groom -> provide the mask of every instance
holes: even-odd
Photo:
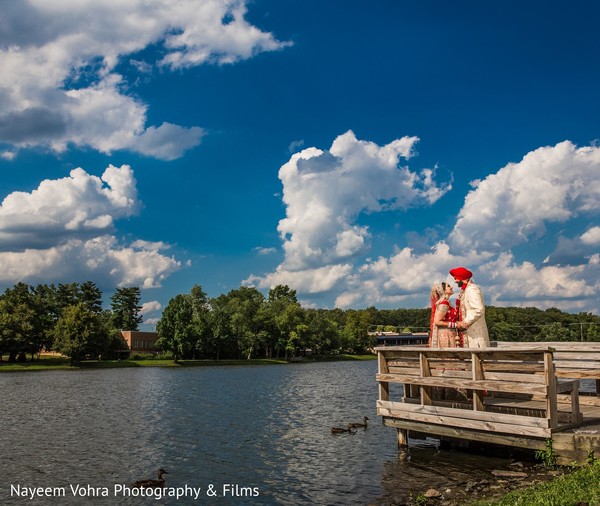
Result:
[[[459,314],[458,319],[457,328],[463,331],[464,337],[464,347],[475,348],[490,347],[488,331],[485,319],[485,306],[482,291],[472,280],[472,272],[462,266],[449,270],[450,274],[461,289],[457,302]]]

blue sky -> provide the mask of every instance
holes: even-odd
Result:
[[[458,264],[470,267],[490,304],[600,312],[600,131],[598,5],[595,1],[545,2],[340,1],[149,0],[128,2],[64,0],[0,1],[0,199],[0,285],[95,281],[108,298],[116,286],[141,286],[146,323],[153,324],[171,297],[199,283],[211,297],[246,284],[265,291],[279,283],[295,288],[303,304],[310,307],[426,307],[430,286]]]

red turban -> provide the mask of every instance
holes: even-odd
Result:
[[[449,270],[449,274],[459,281],[464,281],[471,278],[473,273],[464,267],[458,267],[456,268]]]

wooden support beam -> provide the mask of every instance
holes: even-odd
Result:
[[[476,352],[473,352],[471,356],[472,370],[472,379],[475,381],[483,380],[485,379],[481,360],[479,356]],[[473,410],[478,411],[483,411],[485,408],[483,399],[484,395],[484,391],[480,390],[473,390],[472,393]]]
[[[389,383],[382,379],[379,383],[379,399],[385,401],[389,400]],[[379,375],[385,374],[389,372],[386,359],[382,352],[378,352],[378,369]]]
[[[554,428],[558,426],[558,408],[556,386],[557,381],[554,366],[552,351],[544,351],[544,364],[546,384],[547,391],[546,398],[546,416],[549,421],[550,428]]]
[[[431,371],[428,358],[425,353],[420,353],[419,356],[420,370],[420,374],[422,378],[427,378],[431,377]],[[430,405],[432,402],[432,389],[428,386],[422,385],[420,389],[421,395],[421,403],[424,405]]]
[[[406,429],[398,428],[397,431],[397,435],[398,449],[408,448],[408,430]]]

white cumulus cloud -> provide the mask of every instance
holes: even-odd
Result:
[[[70,239],[57,245],[41,249],[26,249],[22,251],[10,251],[0,252],[0,285],[8,286],[22,280],[30,284],[92,280],[101,288],[110,289],[121,286],[139,286],[143,288],[152,288],[160,286],[163,280],[182,266],[175,258],[165,256],[154,250],[141,250],[122,245],[112,236],[104,235],[88,240]]]
[[[160,286],[163,280],[182,266],[179,261],[160,252],[170,246],[161,242],[135,240],[129,245],[121,243],[113,234],[116,230],[115,221],[138,214],[141,205],[138,195],[133,170],[127,165],[117,167],[110,165],[100,177],[89,174],[81,168],[73,169],[68,177],[55,180],[44,180],[32,192],[13,192],[6,197],[0,206],[0,284],[6,286],[21,281],[33,284],[59,281],[66,282],[92,280],[100,286],[111,289],[117,286],[138,286],[148,288]]]
[[[374,212],[432,202],[449,190],[448,186],[437,187],[424,171],[417,174],[395,166],[394,156],[410,157],[415,138],[404,138],[403,148],[390,157],[385,154],[393,149],[359,141],[349,133],[338,138],[329,152],[310,148],[295,155],[280,171],[287,211],[279,226],[287,258],[274,272],[261,277],[252,276],[251,281],[265,287],[281,283],[288,284],[300,294],[319,293],[334,297],[338,307],[366,307],[372,305],[415,307],[427,305],[429,289],[434,282],[447,280],[449,269],[461,265],[469,267],[484,290],[487,303],[495,305],[557,307],[567,310],[600,312],[597,296],[600,289],[600,254],[596,251],[600,240],[600,147],[578,147],[568,141],[535,150],[525,155],[519,163],[511,163],[473,184],[474,188],[466,195],[453,227],[444,239],[437,237],[429,250],[397,245],[392,253],[372,259],[363,256],[371,238],[368,229],[357,225],[355,219],[360,212]],[[547,259],[540,265],[527,256],[533,253],[521,246],[531,240],[536,240],[535,256]],[[553,224],[561,224],[561,231],[549,230]],[[423,242],[431,240],[423,230]]]
[[[140,312],[143,315],[157,311],[158,311],[162,308],[162,304],[158,301],[149,301],[144,303],[143,302]]]
[[[427,169],[416,173],[400,163],[413,157],[413,149],[418,139],[414,137],[403,137],[383,146],[357,139],[353,132],[349,131],[337,137],[328,151],[312,147],[295,154],[280,169],[279,176],[283,184],[283,200],[286,206],[286,217],[279,222],[278,229],[283,242],[285,261],[272,273],[262,278],[253,277],[249,280],[263,286],[285,283],[310,293],[328,291],[352,271],[352,261],[369,250],[371,236],[368,227],[356,224],[357,218],[364,213],[374,213],[432,204],[450,189],[450,185],[436,186],[432,176],[434,171]]]
[[[87,146],[105,153],[124,149],[165,160],[175,159],[200,142],[205,130],[197,126],[187,127],[164,122],[160,125],[147,125],[147,106],[127,91],[129,85],[116,67],[125,61],[146,75],[151,67],[176,70],[207,63],[226,64],[249,58],[260,52],[277,50],[287,45],[245,21],[247,9],[245,0],[177,0],[131,0],[123,3],[110,0],[31,0],[26,2],[2,2],[2,21],[0,31],[0,143],[17,149],[38,146],[62,152],[70,145]],[[151,46],[157,47],[159,56],[153,61],[140,61],[130,57]],[[7,159],[14,156],[14,149],[7,149],[2,156]]]
[[[594,226],[589,229],[583,234],[582,234],[580,239],[584,244],[589,245],[600,245],[600,226]]]
[[[489,303],[496,305],[551,307],[559,307],[566,310],[598,311],[597,294],[600,287],[600,255],[594,254],[579,265],[558,266],[548,265],[538,266],[528,261],[517,261],[509,251],[501,254],[494,260],[479,266],[480,279],[485,283]]]
[[[43,248],[56,244],[65,239],[75,237],[89,237],[112,231],[114,227],[114,220],[134,215],[138,212],[140,204],[137,194],[136,183],[132,169],[125,164],[119,168],[110,165],[101,177],[90,175],[81,168],[73,169],[68,177],[56,180],[45,180],[32,192],[15,192],[8,195],[0,206],[0,250],[35,248]]]
[[[554,146],[541,148],[529,153],[518,163],[511,163],[478,183],[475,189],[468,194],[449,239],[450,244],[460,250],[473,249],[480,251],[498,251],[518,245],[533,237],[544,236],[548,223],[558,222],[563,223],[583,214],[597,213],[600,208],[600,148],[594,147],[578,148],[568,140]]]

